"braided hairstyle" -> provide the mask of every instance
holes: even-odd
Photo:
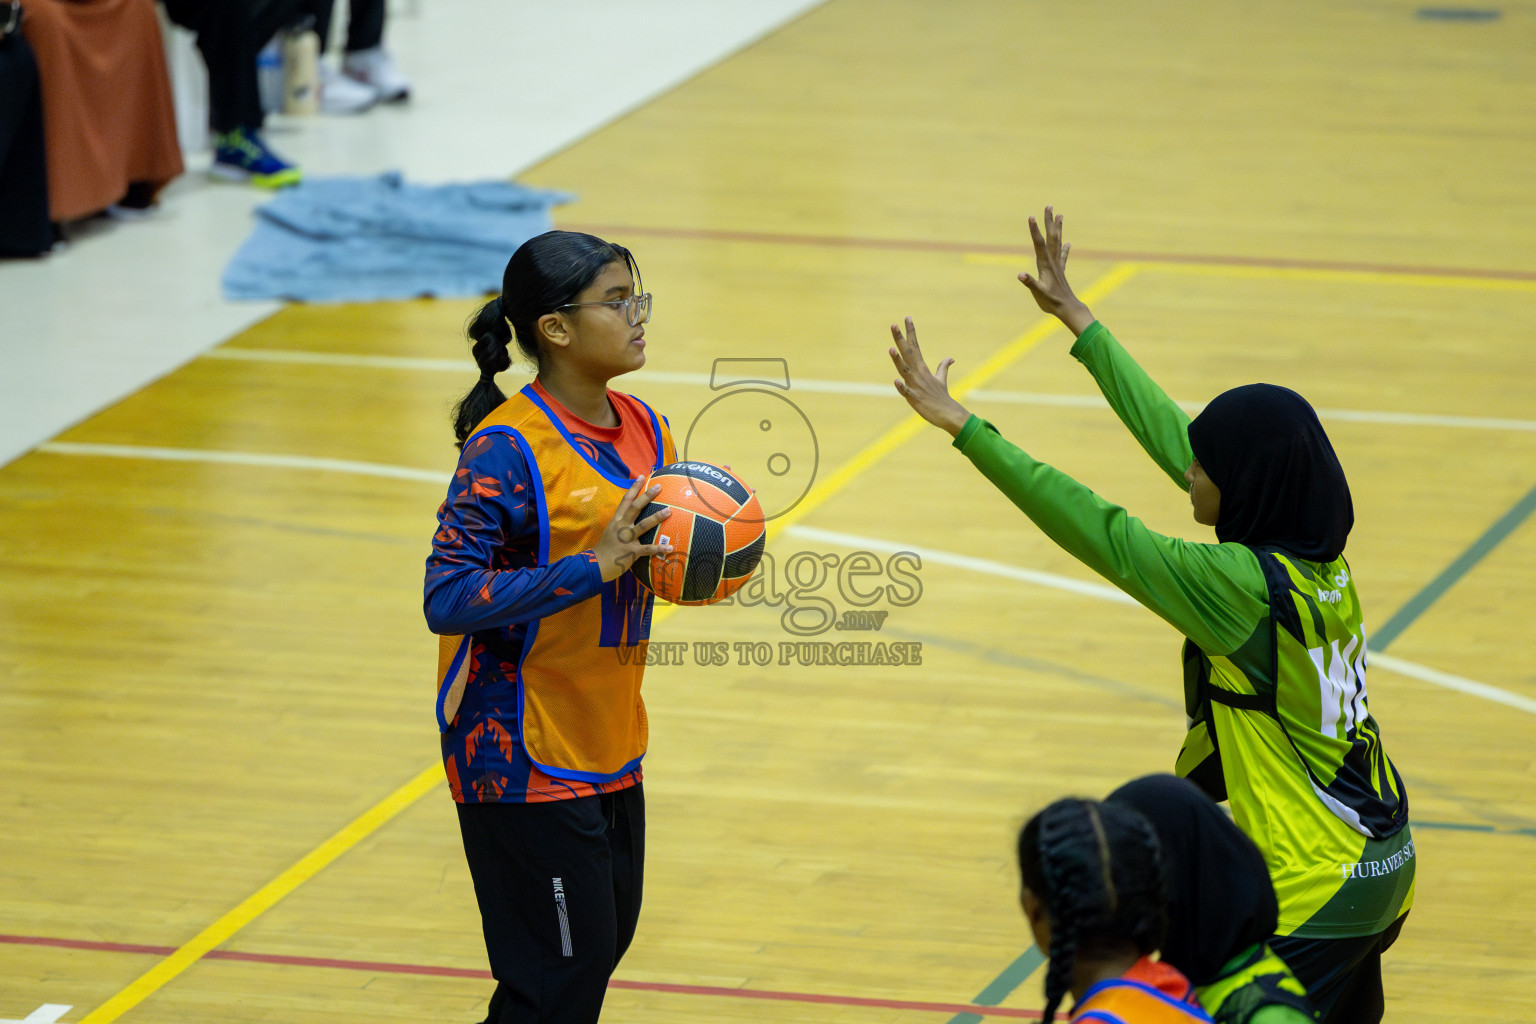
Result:
[[[1054,803],[1029,820],[1019,834],[1018,855],[1023,885],[1044,903],[1051,929],[1043,1022],[1050,1024],[1071,983],[1078,954],[1105,955],[1132,946],[1143,956],[1158,949],[1166,931],[1167,899],[1158,840],[1153,827],[1140,813],[1127,806],[1067,797]]]
[[[507,399],[493,377],[511,366],[509,347],[515,335],[519,350],[537,369],[542,367],[537,325],[540,318],[571,302],[612,262],[627,264],[639,285],[639,268],[629,249],[586,233],[552,230],[524,242],[511,257],[504,272],[501,292],[476,312],[466,329],[481,376],[475,385],[455,406],[452,417],[457,444],[460,449],[476,425]]]

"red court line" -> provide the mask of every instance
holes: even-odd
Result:
[[[882,238],[619,225],[565,225],[566,228],[611,237],[628,235],[689,240],[747,242],[841,248],[1017,255],[1022,259],[1033,253],[1022,245],[915,239]],[[1380,263],[1218,255],[1099,250],[1073,246],[1080,258],[1122,262],[1142,262],[1357,272],[1398,275],[1457,277],[1528,282],[1536,280],[1536,271],[1419,266]]]
[[[1037,1020],[1042,1015],[1036,1010],[978,1006],[970,1004],[929,1002],[781,991],[634,981],[616,979],[609,982],[609,988],[635,991],[793,1002],[951,1014],[968,1013],[977,1015]],[[427,976],[492,979],[488,970],[220,950],[213,950],[204,957],[209,959]],[[165,956],[175,953],[175,947],[32,936],[0,934],[0,943],[102,952],[131,953]]]
[[[108,952],[133,953],[164,956],[174,952],[176,947],[64,939],[50,937],[11,935],[0,934],[0,943],[38,946]]]
[[[904,1010],[952,1014],[965,1013],[1037,1020],[1043,1015],[1037,1010],[980,1006],[969,1004],[938,1003],[763,990],[611,980],[609,988],[686,994],[816,1003],[821,1004]]]

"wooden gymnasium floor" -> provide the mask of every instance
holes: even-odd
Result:
[[[1506,4],[1496,21],[1425,19],[1412,4],[943,3],[835,0],[526,174],[582,196],[557,218],[631,244],[657,301],[647,369],[630,383],[684,430],[718,394],[704,385],[715,358],[783,358],[818,447],[814,490],[775,525],[778,572],[795,553],[922,552],[918,593],[901,589],[880,631],[809,639],[921,643],[920,667],[780,666],[781,610],[743,606],[683,611],[657,623],[655,640],[771,644],[773,664],[655,666],[648,675],[650,844],[645,915],[608,1000],[607,1021],[945,1022],[1034,1018],[1041,980],[1016,903],[1011,836],[1025,814],[1062,793],[1101,795],[1128,777],[1169,768],[1182,732],[1176,635],[1147,612],[1111,600],[1047,542],[931,430],[915,430],[889,385],[885,324],[911,313],[931,355],[954,354],[973,406],[1014,439],[1167,531],[1200,539],[1182,496],[1142,457],[1014,280],[1029,215],[1049,200],[1066,212],[1075,284],[1173,397],[1192,403],[1253,379],[1294,385],[1319,407],[1350,475],[1358,516],[1350,548],[1376,642],[1371,704],[1412,793],[1419,858],[1418,906],[1385,967],[1390,1021],[1533,1020],[1536,691],[1530,621],[1536,613],[1536,354],[1536,146],[1531,4]],[[474,1021],[489,993],[476,910],[437,756],[429,706],[434,648],[420,618],[421,566],[453,456],[445,410],[473,378],[459,333],[471,301],[290,308],[0,470],[0,666],[0,1018],[68,1003],[67,1021]],[[756,395],[738,418],[710,407],[693,454],[765,458]],[[796,419],[777,405],[794,471],[810,465]],[[819,593],[847,611],[834,578]]]

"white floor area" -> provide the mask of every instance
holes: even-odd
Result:
[[[272,118],[266,134],[273,147],[313,176],[403,171],[410,180],[426,182],[508,178],[706,68],[822,2],[818,0],[417,0],[392,6],[385,43],[414,84],[412,101],[353,117]],[[218,285],[223,268],[250,230],[252,210],[268,193],[206,178],[208,154],[187,154],[189,171],[165,192],[159,214],[142,222],[91,221],[62,251],[38,260],[0,260],[0,466],[276,311],[278,303],[224,302]]]

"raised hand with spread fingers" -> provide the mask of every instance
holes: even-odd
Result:
[[[905,320],[905,333],[896,325],[890,326],[895,346],[889,349],[890,356],[900,376],[894,383],[896,389],[916,412],[931,424],[941,427],[953,436],[958,436],[971,414],[948,393],[948,370],[955,360],[949,356],[942,360],[935,371],[930,371],[919,348],[913,319],[908,316]]]
[[[1062,241],[1063,216],[1055,215],[1051,206],[1046,206],[1044,212],[1045,231],[1043,236],[1035,217],[1029,217],[1029,225],[1037,262],[1037,274],[1021,273],[1017,277],[1029,290],[1041,310],[1059,319],[1078,337],[1095,319],[1087,306],[1075,295],[1067,281],[1065,271],[1071,244]]]

